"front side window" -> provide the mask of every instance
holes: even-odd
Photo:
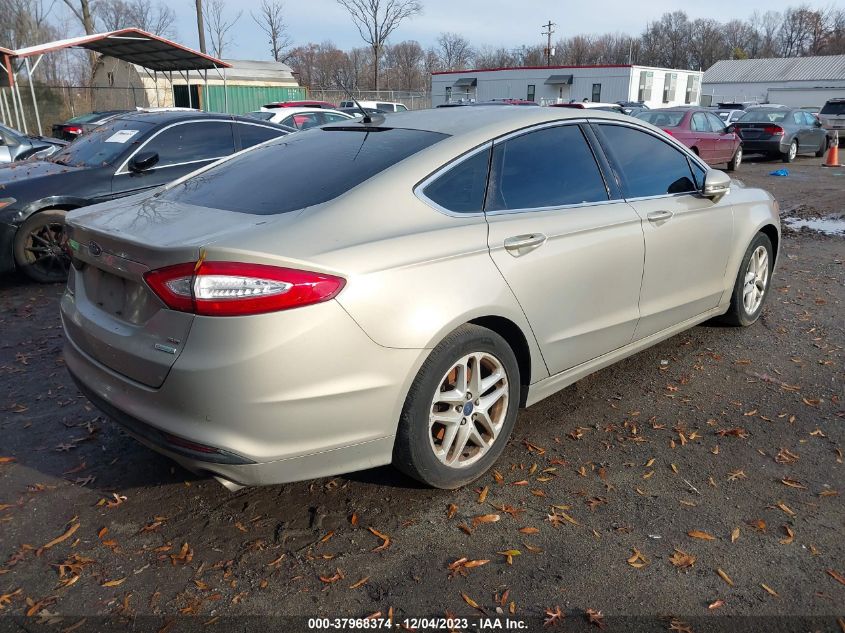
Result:
[[[207,122],[194,122],[174,125],[165,129],[151,140],[143,149],[144,151],[155,152],[159,155],[158,167],[190,162],[215,159],[230,155],[234,152],[234,144],[232,124],[224,121],[209,121]]]
[[[486,210],[492,211],[541,208],[593,203],[608,200],[608,194],[596,160],[580,128],[576,125],[565,125],[530,132],[495,145],[493,150],[492,167]]]
[[[697,190],[687,158],[683,153],[666,142],[646,132],[625,126],[602,124],[598,126],[605,140],[605,150],[613,157],[616,168],[622,180],[627,198],[636,198],[668,195],[692,192]]]
[[[489,169],[490,149],[479,152],[459,163],[439,176],[423,189],[423,194],[439,206],[456,213],[473,213],[482,211]]]
[[[274,215],[298,210],[332,200],[393,165],[447,137],[443,134],[426,131],[382,128],[374,131],[327,127],[288,135],[259,147],[213,167],[161,193],[163,199],[212,208],[259,215]]]

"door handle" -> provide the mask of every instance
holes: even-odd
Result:
[[[651,222],[655,223],[667,221],[673,217],[674,213],[668,210],[662,210],[653,212],[647,214],[647,219]]]
[[[504,248],[512,255],[516,257],[526,254],[544,244],[547,238],[543,233],[533,233],[531,234],[525,234],[511,237],[504,239]]]

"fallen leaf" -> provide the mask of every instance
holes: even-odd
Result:
[[[486,523],[498,522],[500,519],[500,515],[496,514],[488,514],[484,515],[480,515],[473,517],[472,522],[473,527],[477,527],[479,524]]]
[[[76,522],[71,525],[63,534],[49,542],[41,547],[36,551],[36,555],[39,556],[43,550],[51,548],[56,545],[66,540],[76,532],[80,527],[80,523]]]
[[[190,563],[193,557],[193,550],[189,547],[188,543],[183,543],[179,553],[170,555],[171,561],[173,565]]]
[[[361,579],[349,587],[351,589],[355,589],[359,588],[367,583],[369,579],[369,576],[368,576]]]
[[[649,564],[649,562],[641,552],[635,548],[633,550],[633,555],[627,559],[627,563],[631,566],[637,569],[643,568]]]
[[[770,587],[768,585],[761,583],[761,586],[766,592],[775,597],[778,597],[778,593]]]
[[[826,569],[826,573],[839,583],[845,585],[845,578],[841,574],[836,571],[832,569]]]
[[[0,456],[0,464],[4,464],[11,463],[16,461],[15,457],[4,456]]]
[[[548,608],[545,611],[545,615],[544,626],[556,626],[565,616],[560,607],[561,606],[555,606],[554,609]]]
[[[478,503],[483,503],[486,501],[489,491],[489,486],[485,486],[479,493],[478,499]]]
[[[677,548],[676,547],[673,555],[669,559],[674,566],[680,568],[688,568],[693,566],[697,560],[695,556]]]
[[[794,488],[798,489],[807,490],[806,486],[795,480],[788,478],[784,478],[780,481],[785,485]]]
[[[711,541],[716,539],[715,537],[706,532],[699,530],[692,530],[687,533],[690,537],[698,539]]]
[[[725,604],[724,600],[720,599],[717,600],[708,605],[708,609],[713,610],[720,608]]]
[[[592,624],[601,629],[605,629],[604,617],[601,611],[590,609],[586,609],[585,614],[586,619],[588,623]]]
[[[716,572],[729,586],[734,586],[734,583],[728,574],[721,569],[717,569]]]
[[[470,597],[464,592],[459,592],[464,601],[471,607],[478,610],[483,612],[482,608]]]
[[[790,516],[795,516],[796,513],[783,502],[779,501],[776,505],[777,507],[785,513]]]
[[[790,527],[785,525],[783,528],[786,534],[785,538],[779,540],[779,543],[785,545],[791,544],[794,540],[794,534]]]
[[[104,587],[115,587],[119,586],[124,583],[127,578],[125,577],[123,578],[117,579],[104,582],[101,586]]]
[[[337,567],[334,575],[328,577],[324,576],[318,576],[319,580],[327,584],[331,584],[340,580],[344,578],[342,571]]]
[[[508,565],[512,565],[514,556],[520,556],[522,551],[514,549],[503,551],[498,551],[497,554],[502,555],[506,557],[506,561]]]
[[[382,544],[372,550],[374,552],[386,550],[391,544],[391,540],[389,536],[378,531],[371,527],[368,527],[368,530],[374,535],[383,540]]]
[[[458,510],[458,506],[454,504],[450,504],[448,507],[447,512],[447,519],[453,519],[456,514]]]
[[[731,535],[731,541],[732,543],[736,542],[739,539],[740,535],[740,527],[736,527],[732,530]]]

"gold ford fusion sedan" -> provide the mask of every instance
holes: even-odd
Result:
[[[456,489],[490,469],[509,439],[519,407],[533,404],[586,375],[715,316],[740,327],[757,321],[769,289],[780,240],[777,204],[766,191],[748,188],[707,166],[683,146],[647,123],[602,111],[484,106],[420,111],[324,126],[269,142],[197,172],[154,193],[76,210],[68,215],[74,266],[61,304],[66,364],[85,396],[139,440],[194,471],[210,473],[230,488],[329,476],[390,463],[430,486]]]

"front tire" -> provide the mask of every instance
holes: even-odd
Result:
[[[829,140],[826,136],[820,145],[820,149],[815,153],[815,157],[819,158],[823,158],[828,148]]]
[[[735,283],[728,312],[721,318],[722,322],[732,326],[743,327],[750,326],[758,320],[766,298],[769,292],[774,259],[773,248],[769,237],[762,233],[758,233],[748,247],[742,260]]]
[[[65,228],[66,211],[57,209],[47,209],[33,214],[19,227],[16,233],[14,245],[14,255],[16,266],[32,280],[41,283],[58,283],[66,280],[71,261]]]
[[[794,161],[797,155],[798,151],[798,144],[797,140],[793,139],[786,153],[782,154],[782,159],[784,163],[790,163]]]
[[[519,367],[513,350],[501,336],[491,330],[472,324],[465,324],[447,336],[431,353],[422,366],[411,386],[401,415],[393,453],[393,464],[399,470],[429,486],[445,489],[455,489],[474,481],[490,468],[503,451],[515,423],[519,406],[520,388]]]
[[[736,171],[742,163],[743,155],[743,151],[741,146],[739,146],[730,162],[727,165],[727,171]]]

